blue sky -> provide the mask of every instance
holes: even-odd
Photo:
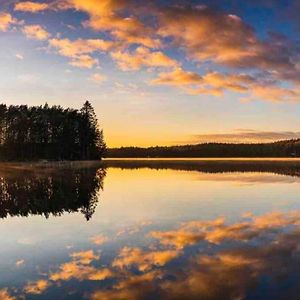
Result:
[[[296,0],[282,1],[176,1],[149,1],[123,0],[78,0],[22,1],[2,0],[0,6],[0,81],[1,101],[10,104],[40,105],[46,103],[79,108],[86,99],[92,102],[102,126],[109,146],[136,145],[140,146],[167,145],[213,141],[239,142],[270,141],[279,139],[300,137],[299,107],[300,93],[299,83],[300,73],[298,36],[300,28],[297,16],[300,11],[300,2]]]

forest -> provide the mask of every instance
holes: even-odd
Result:
[[[289,140],[270,143],[247,143],[241,144],[219,143],[208,143],[193,145],[158,147],[160,146],[146,148],[132,147],[125,147],[108,149],[106,156],[113,158],[139,158],[156,158],[163,157],[161,158],[199,157],[300,157],[300,142],[299,138],[294,140]]]
[[[88,160],[101,159],[106,151],[106,147],[103,136],[103,132],[99,127],[98,121],[92,106],[87,100],[80,110],[55,106],[50,107],[46,104],[43,106],[35,106],[29,107],[26,105],[19,106],[0,104],[0,161],[10,161],[15,160],[20,161],[46,159],[47,160]]]

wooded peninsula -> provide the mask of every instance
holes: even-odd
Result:
[[[26,105],[19,106],[0,104],[0,161],[7,161],[46,160],[97,160],[102,158],[105,152],[106,148],[103,136],[103,132],[99,127],[98,121],[92,106],[87,100],[80,110],[68,108],[65,109],[60,106],[35,106],[29,107]]]

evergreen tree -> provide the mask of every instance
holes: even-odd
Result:
[[[82,156],[86,159],[97,159],[101,158],[104,154],[106,150],[106,146],[103,135],[103,131],[99,129],[98,125],[98,121],[96,115],[92,106],[90,102],[86,101],[80,111],[82,116],[81,131],[81,140],[82,144],[81,146],[82,152]]]

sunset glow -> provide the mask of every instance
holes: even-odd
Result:
[[[236,142],[266,142],[300,137],[299,114],[300,91],[299,86],[300,74],[299,53],[297,37],[299,32],[299,2],[295,0],[279,1],[187,1],[91,0],[50,0],[30,1],[2,0],[0,6],[0,55],[1,59],[0,80],[1,101],[10,104],[38,105],[46,103],[79,108],[86,99],[91,102],[103,127],[106,141],[109,147],[134,145],[139,146],[192,144],[209,141]]]

